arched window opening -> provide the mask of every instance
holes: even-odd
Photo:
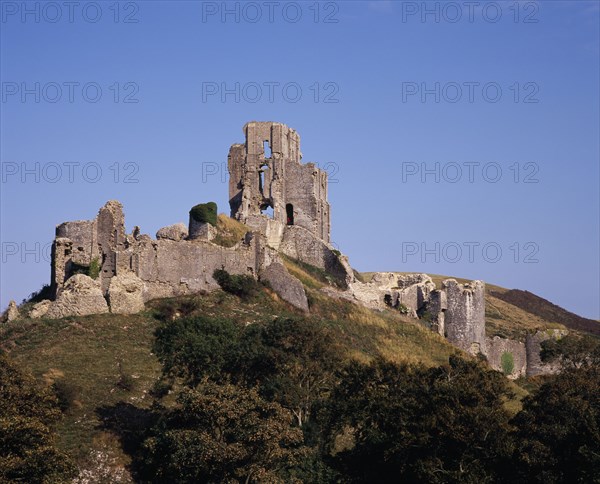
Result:
[[[286,204],[287,226],[288,225],[294,225],[294,214],[293,205],[291,204]]]

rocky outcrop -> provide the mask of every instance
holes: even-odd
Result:
[[[288,273],[285,267],[280,263],[273,263],[261,272],[260,276],[261,280],[268,282],[271,287],[281,298],[302,311],[308,312],[309,309],[307,297],[302,283],[297,279]]]
[[[10,322],[15,320],[19,318],[20,314],[17,306],[15,301],[11,300],[9,303],[7,310],[6,310],[3,318],[2,319],[7,322]]]
[[[171,225],[162,228],[157,231],[156,235],[156,239],[163,239],[176,241],[185,240],[188,236],[188,227],[183,223],[179,223]]]
[[[34,319],[43,317],[46,315],[52,304],[52,301],[48,300],[44,300],[35,304],[32,308],[29,313],[29,317]]]
[[[134,314],[144,310],[144,303],[143,294],[144,286],[143,281],[134,274],[129,272],[118,275],[112,278],[110,284],[108,292],[109,303],[111,312],[117,314]]]
[[[83,274],[76,274],[67,280],[57,299],[51,304],[46,314],[47,318],[60,318],[68,316],[81,316],[95,314],[105,313],[109,312],[108,305],[103,295],[99,281],[95,280]]]

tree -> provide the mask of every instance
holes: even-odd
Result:
[[[55,396],[45,389],[40,389],[33,377],[20,371],[4,354],[0,353],[0,482],[56,483],[69,481],[76,473],[76,469],[68,457],[56,449],[52,427],[61,416]]]
[[[550,338],[542,343],[542,350],[540,354],[542,361],[549,362],[556,362],[564,369],[600,366],[600,339],[589,336],[578,336],[570,334],[560,339]]]
[[[209,377],[215,380],[222,379],[231,366],[231,360],[235,358],[236,350],[242,330],[241,325],[228,319],[224,319],[201,316],[196,316],[188,318],[182,318],[172,322],[165,322],[156,329],[153,350],[163,365],[163,374],[167,377],[178,377],[183,379],[184,383],[192,387],[204,378]]]
[[[515,417],[514,423],[518,428],[518,446],[515,453],[515,460],[518,464],[519,479],[525,482],[556,483],[600,483],[600,388],[600,367],[586,366],[581,368],[572,368],[552,377],[538,389],[537,393],[524,399],[522,411]]]
[[[155,430],[155,435],[146,441],[145,446],[155,482],[200,483],[219,483],[224,482],[239,483],[269,482],[273,483],[284,482],[279,473],[296,464],[303,455],[301,429],[292,427],[291,414],[276,403],[270,403],[261,398],[255,389],[247,389],[226,383],[221,385],[205,380],[195,389],[185,389],[178,397],[179,408],[167,412]]]
[[[310,417],[312,406],[327,395],[333,385],[335,372],[341,361],[341,355],[331,333],[320,323],[304,319],[288,319],[278,318],[264,324],[256,324],[245,327],[229,320],[200,316],[162,323],[155,333],[154,351],[163,365],[163,376],[182,378],[184,384],[193,388],[201,379],[208,378],[214,381],[228,381],[249,387],[258,386],[263,397],[270,401],[274,400],[292,411],[299,426],[303,426]]]
[[[278,318],[264,325],[247,328],[242,338],[236,368],[242,373],[247,384],[259,384],[261,389],[261,394],[270,400],[274,400],[291,410],[299,426],[304,426],[310,418],[313,406],[328,396],[336,380],[335,372],[342,362],[341,352],[332,335],[321,323],[305,319],[290,319]]]
[[[452,356],[448,364],[437,368],[426,368],[420,365],[399,365],[379,360],[369,365],[353,363],[344,370],[340,386],[335,390],[325,417],[327,448],[339,468],[351,482],[489,482],[496,479],[504,458],[510,456],[508,415],[502,406],[504,398],[511,396],[504,379],[499,373],[487,370],[479,363]]]

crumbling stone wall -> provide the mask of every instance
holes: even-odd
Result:
[[[566,335],[568,332],[564,330],[546,330],[526,335],[527,365],[527,371],[526,373],[528,377],[544,374],[550,374],[555,373],[559,370],[559,366],[556,364],[543,363],[540,355],[542,342],[551,338],[559,339]]]
[[[224,269],[232,274],[247,274],[256,277],[258,272],[259,238],[255,237],[233,248],[226,248],[201,240],[188,241],[190,240],[174,241],[166,239],[154,240],[147,236],[142,236],[132,244],[123,255],[130,260],[132,271],[145,283],[144,294],[144,301],[156,298],[182,295],[219,288],[212,275],[216,269]]]
[[[431,291],[429,301],[426,303],[423,315],[429,325],[431,330],[436,332],[442,336],[445,336],[446,329],[445,328],[445,314],[448,308],[447,295],[446,291],[436,289]]]
[[[367,283],[362,283],[354,278],[351,282],[350,289],[354,298],[369,307],[378,308],[392,307],[399,308],[401,304],[406,307],[410,315],[416,318],[422,311],[429,300],[430,293],[436,286],[427,274],[400,274],[392,272],[379,272],[374,274],[371,280]]]
[[[502,360],[504,354],[509,354],[514,364],[512,372],[506,376],[511,379],[515,379],[526,375],[527,367],[527,358],[526,345],[522,342],[504,338],[495,335],[493,338],[487,338],[486,341],[487,350],[486,355],[489,364],[493,369],[504,372]]]
[[[296,225],[304,228],[320,239],[326,242],[330,242],[330,208],[327,199],[327,174],[311,163],[301,165],[300,138],[297,132],[283,124],[272,122],[249,122],[244,126],[245,144],[234,144],[230,149],[228,160],[231,216],[256,229],[259,219],[270,206],[273,210],[273,219],[285,225]],[[265,153],[265,145],[272,153]]]
[[[100,266],[99,282],[102,291],[107,292],[112,277],[116,275],[119,262],[122,267],[126,267],[126,261],[118,261],[118,255],[125,247],[125,233],[123,207],[119,202],[114,200],[108,202],[102,207],[94,220],[66,222],[57,226],[55,239],[52,250],[52,267],[51,286],[54,297],[58,296],[63,285],[73,274],[78,265],[89,267],[93,260],[97,259]]]
[[[232,274],[246,274],[258,278],[261,272],[274,263],[282,263],[277,251],[268,245],[267,238],[262,234],[249,232],[243,241],[230,248],[221,247],[210,242],[209,237],[184,238],[187,230],[179,224],[159,229],[156,241],[147,235],[140,234],[137,228],[130,234],[125,234],[123,210],[119,202],[111,201],[101,208],[95,220],[63,223],[57,227],[57,236],[53,245],[52,276],[55,298],[59,299],[63,290],[72,279],[78,266],[88,266],[95,257],[101,262],[101,271],[97,280],[98,294],[102,294],[117,312],[137,311],[140,307],[140,297],[143,302],[156,298],[177,296],[195,293],[204,290],[212,290],[219,287],[213,276],[215,269],[224,269]],[[306,303],[302,302],[301,309],[306,310]],[[291,301],[302,300],[301,296]],[[286,289],[281,285],[280,291]]]

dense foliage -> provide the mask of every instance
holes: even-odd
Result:
[[[353,364],[346,368],[340,384],[333,394],[328,410],[327,425],[327,444],[331,452],[335,451],[336,440],[346,433],[353,445],[340,451],[335,455],[335,463],[352,482],[481,482],[496,478],[503,462],[510,454],[508,440],[510,416],[503,407],[503,400],[510,395],[505,379],[498,373],[484,368],[481,363],[453,356],[447,365],[430,369],[419,365],[399,365],[379,360],[370,365]]]
[[[548,362],[556,363],[564,369],[575,368],[596,367],[600,367],[600,339],[593,337],[584,337],[571,334],[559,339],[550,338],[542,343],[541,357],[543,361]]]
[[[504,403],[514,397],[501,373],[489,369],[484,362],[452,356],[447,364],[433,368],[411,364],[396,364],[380,359],[369,363],[345,362],[325,324],[311,320],[279,318],[265,324],[244,325],[197,315],[162,325],[156,332],[155,351],[164,366],[165,377],[178,378],[185,389],[179,392],[177,409],[165,411],[145,443],[146,463],[154,474],[176,482],[420,482],[427,483],[466,482],[600,482],[597,470],[600,465],[600,371],[591,363],[590,342],[565,344],[551,353],[569,368],[563,374],[547,378],[538,391],[526,399],[522,411],[512,418]]]
[[[61,415],[55,396],[47,390],[39,388],[36,381],[29,375],[22,373],[4,354],[0,353],[0,482],[54,483],[69,482],[75,474],[75,469],[69,459],[56,448],[52,427],[59,419]]]
[[[297,464],[302,455],[302,430],[291,426],[291,414],[277,403],[269,402],[261,398],[256,390],[227,384],[218,384],[208,381],[204,381],[195,388],[182,390],[178,398],[178,407],[165,413],[155,429],[154,435],[146,440],[145,447],[148,457],[147,467],[154,470],[152,481],[157,482],[205,483],[240,482],[284,482],[278,474],[280,470]]]

